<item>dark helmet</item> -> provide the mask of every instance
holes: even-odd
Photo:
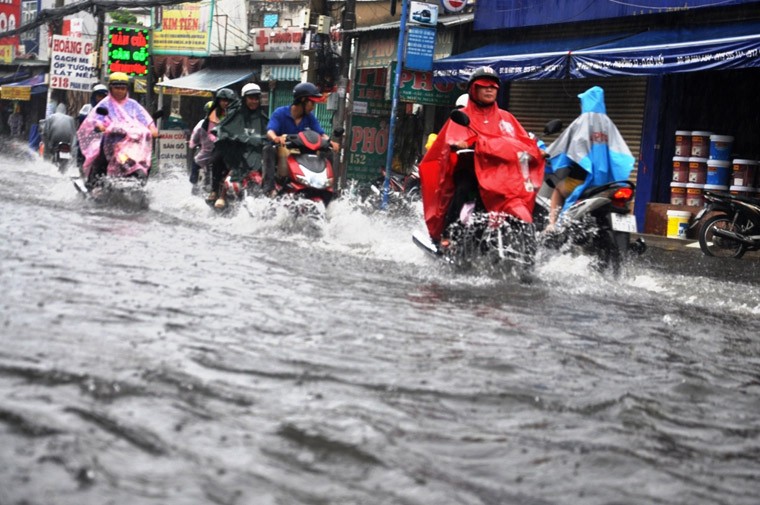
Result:
[[[309,82],[304,82],[295,86],[293,90],[293,103],[301,103],[303,98],[322,98],[322,94],[317,87],[313,84]]]
[[[217,101],[221,99],[225,99],[231,102],[237,99],[237,97],[234,91],[228,88],[222,88],[216,92],[215,101]]]
[[[467,83],[467,88],[468,92],[471,92],[471,87],[473,83],[482,79],[492,80],[498,88],[500,85],[500,79],[498,75],[491,67],[485,66],[481,66],[474,70],[470,76]]]

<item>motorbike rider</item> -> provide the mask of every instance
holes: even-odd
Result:
[[[189,147],[194,153],[189,181],[192,185],[192,193],[197,194],[199,190],[197,185],[201,167],[206,167],[210,161],[216,136],[209,132],[211,123],[206,120],[215,102],[209,100],[204,106],[204,118],[197,123],[192,132],[189,141]]]
[[[581,113],[555,141],[545,150],[550,159],[550,169],[554,173],[547,179],[556,186],[552,193],[547,231],[555,229],[559,215],[577,200],[580,195],[586,188],[599,186],[614,181],[627,180],[633,168],[635,160],[618,129],[606,113],[603,88],[595,86],[578,95],[581,103]]]
[[[317,86],[309,82],[302,82],[294,87],[292,104],[279,107],[274,110],[267,126],[266,138],[272,143],[265,146],[263,152],[263,173],[262,190],[269,196],[275,196],[275,177],[277,157],[277,146],[284,146],[288,135],[295,134],[309,129],[319,133],[324,139],[329,139],[313,112],[316,103],[323,102],[325,98]],[[331,142],[333,153],[339,149],[337,142]]]
[[[432,241],[439,243],[448,225],[457,220],[464,203],[474,201],[477,208],[482,208],[489,212],[504,212],[530,224],[537,189],[543,179],[543,159],[534,140],[511,113],[499,108],[497,101],[501,80],[491,67],[479,67],[472,72],[467,84],[467,102],[459,109],[469,117],[469,126],[462,126],[449,119],[419,165],[426,222]],[[476,148],[474,163],[462,168],[450,161],[450,155],[454,150]],[[528,161],[527,174],[518,167],[518,153],[526,153]]]
[[[66,113],[66,105],[62,103],[56,107],[56,112],[52,114],[45,120],[43,131],[44,155],[46,159],[52,159],[55,152],[56,147],[60,143],[65,143],[69,145],[72,153],[75,153],[77,128],[74,118],[70,116]]]
[[[252,171],[261,171],[264,134],[269,119],[261,107],[261,87],[255,83],[248,83],[241,89],[242,101],[238,100],[230,104],[225,116],[213,131],[217,138],[214,147],[212,174],[212,188],[216,189],[217,193],[214,208],[221,209],[226,206],[226,193],[224,189],[224,181],[229,174],[233,182],[240,182],[247,178]],[[215,195],[209,195],[209,200]]]
[[[114,72],[109,76],[108,85],[109,94],[104,98],[90,111],[77,132],[77,137],[83,153],[86,159],[83,168],[84,173],[87,174],[86,186],[91,187],[96,179],[106,174],[108,163],[100,133],[106,130],[107,124],[118,124],[122,122],[136,121],[145,127],[153,138],[158,137],[158,131],[150,114],[135,100],[128,97],[129,76],[122,72]],[[101,106],[108,110],[108,114],[105,119],[97,112]]]
[[[225,116],[230,105],[237,100],[237,95],[232,89],[226,88],[222,88],[217,91],[212,105],[206,116],[202,121],[201,128],[207,132],[216,142],[216,137],[214,130]],[[215,150],[212,145],[212,150],[206,164],[209,170],[208,174],[212,174],[214,165],[221,154],[221,151]],[[217,186],[212,185],[211,190],[206,199],[207,202],[214,203],[218,198],[218,190]]]

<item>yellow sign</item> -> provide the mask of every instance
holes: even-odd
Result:
[[[213,2],[204,1],[196,3],[184,3],[157,8],[158,19],[154,21],[153,42],[153,54],[193,55],[195,56],[208,55],[213,11]]]
[[[5,85],[0,90],[0,97],[4,100],[8,100],[31,101],[31,86],[9,86]]]
[[[8,64],[12,63],[15,57],[15,46],[11,45],[0,45],[0,63]]]

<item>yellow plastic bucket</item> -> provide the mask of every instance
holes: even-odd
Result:
[[[689,225],[689,221],[691,217],[691,212],[674,210],[668,210],[667,213],[668,220],[667,229],[667,238],[685,239]]]

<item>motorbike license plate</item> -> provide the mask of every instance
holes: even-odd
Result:
[[[59,158],[64,159],[70,159],[71,156],[69,152],[66,152],[63,151],[59,152]]]
[[[611,219],[612,229],[616,231],[635,233],[637,232],[637,228],[635,216],[631,214],[621,214],[611,213]]]

